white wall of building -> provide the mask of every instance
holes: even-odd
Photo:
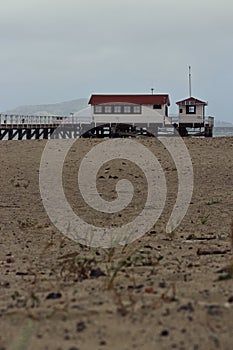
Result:
[[[98,114],[100,113],[96,114],[94,112],[94,106],[92,106],[92,122],[97,123],[151,123],[164,123],[165,113],[165,106],[163,106],[163,104],[161,109],[153,109],[153,105],[145,105],[147,106],[142,105],[141,107],[142,109],[140,114]]]
[[[204,105],[196,105],[196,112],[194,113],[186,113],[186,105],[179,105],[179,122],[182,123],[203,123],[204,121]],[[181,111],[182,109],[182,113]]]

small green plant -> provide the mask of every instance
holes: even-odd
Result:
[[[112,247],[108,249],[107,258],[107,262],[112,262],[115,252],[116,248],[114,247]]]
[[[15,301],[20,297],[20,293],[17,291],[15,291],[11,296],[11,298]]]
[[[23,182],[23,186],[26,190],[27,189],[30,183],[30,180],[26,180]]]
[[[159,287],[161,288],[165,288],[167,286],[166,281],[162,278],[159,283]]]
[[[222,281],[232,279],[233,275],[233,263],[232,266],[232,271],[231,273],[228,271],[223,272],[218,278],[217,281]]]
[[[114,299],[117,306],[117,310],[120,314],[122,316],[126,316],[128,313],[127,307],[124,303],[122,299],[121,294],[115,290],[113,291],[115,292]]]
[[[108,290],[113,288],[114,284],[114,282],[119,272],[124,268],[134,267],[139,266],[155,266],[159,261],[162,257],[153,256],[149,253],[145,255],[137,252],[135,254],[131,254],[118,260],[118,262],[116,263],[112,262],[111,266],[106,265],[107,272],[107,276],[106,289]]]
[[[112,288],[113,288],[113,284],[115,279],[117,276],[119,272],[123,267],[130,266],[129,263],[130,262],[126,260],[128,259],[122,259],[115,265],[113,264],[110,268],[107,266],[106,265],[107,271],[107,278],[106,289],[108,290]]]
[[[211,199],[213,200],[209,200],[206,204],[208,205],[212,205],[220,203],[220,201],[218,200]]]
[[[203,214],[201,215],[200,216],[200,220],[202,225],[205,225],[207,222],[210,215],[210,214],[201,213]]]
[[[33,308],[34,307],[39,306],[40,301],[39,298],[35,293],[36,292],[31,292],[30,297],[31,303]]]
[[[171,240],[173,240],[175,238],[177,230],[176,232],[176,229],[173,229],[171,232],[167,233],[167,237]]]

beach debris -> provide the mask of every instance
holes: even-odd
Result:
[[[28,275],[28,272],[17,271],[16,274],[18,276],[24,276]]]
[[[86,328],[86,324],[82,321],[81,321],[77,323],[76,327],[76,331],[79,332],[83,332]]]
[[[90,275],[91,278],[98,278],[102,276],[106,276],[105,272],[103,271],[98,267],[99,268],[93,269],[91,270]]]
[[[46,297],[46,299],[60,299],[62,296],[63,295],[59,292],[56,293],[53,292],[49,293]]]
[[[191,302],[187,302],[189,303],[180,306],[177,310],[178,312],[183,311],[185,311],[194,312],[194,308]]]
[[[8,263],[14,263],[15,261],[15,259],[12,253],[10,252],[6,254],[6,263],[10,264]]]
[[[165,329],[166,330],[162,330],[160,334],[160,336],[168,336],[169,335],[169,331]]]
[[[221,255],[226,254],[230,252],[230,249],[223,249],[225,250],[218,249],[212,248],[214,249],[208,249],[208,250],[206,249],[198,248],[197,253],[197,255],[208,255],[223,254]]]
[[[217,239],[217,236],[216,235],[206,236],[202,236],[204,237],[197,236],[194,234],[190,234],[186,239],[186,241],[206,241],[213,240]]]

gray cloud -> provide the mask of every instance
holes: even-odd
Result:
[[[192,0],[188,1],[180,0],[123,0],[8,0],[1,4],[0,21],[0,65],[1,69],[0,110],[24,104],[50,103],[82,97],[88,97],[92,92],[120,93],[149,92],[153,84],[157,92],[165,92],[170,94],[173,105],[171,111],[176,111],[175,101],[187,96],[188,92],[188,65],[192,65],[193,77],[193,95],[209,101],[208,113],[214,115],[219,119],[233,121],[233,116],[228,103],[231,99],[233,80],[231,65],[233,54],[232,34],[233,30],[233,4],[231,0]]]

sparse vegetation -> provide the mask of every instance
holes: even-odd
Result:
[[[157,265],[162,258],[162,255],[156,255],[150,252],[145,253],[140,251],[140,249],[133,252],[127,252],[127,248],[121,249],[111,248],[108,250],[103,250],[102,254],[96,256],[96,250],[92,250],[92,254],[81,254],[76,252],[65,255],[58,258],[61,276],[66,279],[73,278],[80,281],[84,279],[90,278],[92,271],[95,270],[103,271],[102,276],[106,275],[106,281],[105,288],[108,290],[113,289],[115,281],[120,272],[124,269],[134,268],[140,266],[148,266],[153,267]]]
[[[218,200],[211,199],[213,200],[209,200],[206,204],[208,205],[212,205],[220,203],[220,201]]]
[[[34,227],[38,224],[38,220],[33,218],[26,218],[24,219],[20,219],[18,220],[18,224],[21,230],[22,229]]]
[[[206,214],[204,211],[200,216],[200,220],[202,225],[205,225],[207,223],[208,219],[210,216],[210,214]]]
[[[16,350],[36,348],[60,348],[64,349],[89,348],[115,348],[121,335],[121,347],[133,348],[137,345],[147,349],[158,348],[189,348],[191,342],[194,348],[217,348],[211,339],[213,333],[219,340],[219,348],[226,347],[230,349],[232,344],[231,328],[233,297],[232,292],[233,270],[233,225],[229,219],[232,215],[232,196],[231,185],[232,163],[232,142],[218,140],[219,148],[215,149],[218,154],[213,152],[216,140],[187,138],[186,143],[191,148],[195,174],[195,183],[192,201],[185,217],[178,229],[169,238],[165,231],[166,224],[176,199],[175,174],[170,166],[166,173],[168,188],[168,197],[161,217],[151,231],[134,242],[124,246],[109,249],[88,247],[75,242],[59,232],[50,222],[40,200],[38,185],[38,173],[39,157],[47,140],[18,142],[17,159],[11,141],[2,142],[3,171],[1,173],[0,273],[0,345],[6,350]],[[76,196],[76,182],[72,182],[71,175],[64,172],[63,180],[68,182],[69,186],[65,195],[69,200],[69,189],[71,193],[70,205],[93,223],[95,213],[89,213]],[[118,219],[120,224],[127,221],[128,215],[122,212],[120,217],[116,214],[106,220],[111,228]],[[82,143],[86,148],[80,148],[82,152],[92,147],[94,141],[82,139]],[[207,308],[213,304],[222,313],[220,318],[216,313],[214,307],[208,315]],[[68,170],[70,173],[74,155],[79,162],[78,151],[71,153],[72,161]],[[26,330],[28,320],[32,320],[33,325],[31,331]],[[162,162],[167,163],[162,150],[159,158]],[[19,188],[10,182],[11,178],[19,182]],[[113,190],[105,184],[106,196]],[[98,225],[104,225],[104,220],[97,216]],[[144,144],[153,144],[154,140],[143,140]],[[31,180],[29,185],[23,183],[27,178]],[[135,181],[142,181],[134,176]],[[136,175],[129,167],[130,173]],[[133,214],[136,206],[132,206]],[[224,155],[223,159],[218,152]]]

